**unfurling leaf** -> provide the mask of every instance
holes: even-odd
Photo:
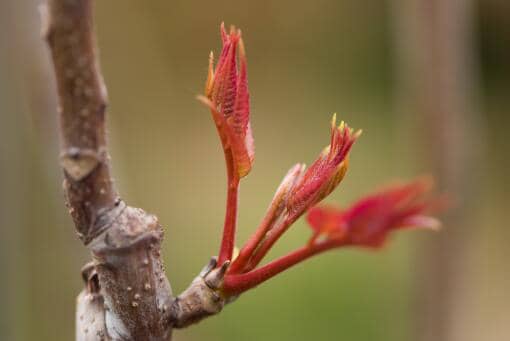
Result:
[[[322,235],[329,239],[343,240],[345,244],[373,247],[378,247],[382,245],[391,231],[402,228],[420,228],[437,229],[441,226],[438,220],[428,215],[438,201],[428,195],[433,184],[427,179],[419,179],[406,184],[395,185],[379,192],[365,197],[353,204],[350,208],[343,210],[331,207],[315,207],[309,210],[307,217],[308,222],[315,233],[315,237]]]
[[[209,107],[221,139],[224,151],[230,163],[228,166],[235,170],[237,176],[241,178],[247,175],[251,169],[254,159],[254,144],[250,122],[250,105],[247,75],[247,66],[244,46],[241,36],[241,31],[232,27],[228,35],[222,23],[221,32],[223,47],[217,64],[215,68],[212,51],[209,58],[209,67],[205,90],[205,95],[198,98]]]
[[[293,189],[287,206],[289,212],[297,212],[301,214],[305,211],[319,202],[332,192],[338,185],[344,177],[348,167],[348,154],[352,146],[361,133],[361,130],[355,132],[342,121],[338,128],[336,125],[336,113],[331,120],[331,142],[323,151],[318,158],[305,172]]]

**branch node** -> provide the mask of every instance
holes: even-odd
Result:
[[[94,225],[95,233],[90,236],[86,243],[88,248],[94,252],[97,256],[118,254],[124,252],[131,252],[142,244],[147,246],[147,249],[153,249],[157,251],[155,246],[159,244],[163,237],[163,231],[157,219],[154,215],[147,213],[141,209],[128,206],[121,200],[118,205],[106,211],[98,216]]]
[[[91,294],[95,294],[99,295],[100,289],[98,274],[97,273],[94,262],[91,261],[84,265],[81,270],[81,274],[88,293]]]
[[[105,161],[105,153],[104,149],[99,151],[87,148],[73,147],[69,147],[60,154],[60,164],[70,178],[76,181],[81,181],[93,172],[93,171],[101,162]]]
[[[175,328],[184,328],[209,316],[219,313],[223,308],[227,301],[220,291],[224,276],[230,265],[230,261],[226,261],[219,267],[217,267],[217,261],[216,257],[212,257],[208,264],[202,270],[198,276],[194,279],[189,287],[180,295],[176,298],[172,304],[170,314],[170,324]]]
[[[127,206],[126,203],[119,198],[117,198],[115,202],[113,207],[110,207],[99,209],[95,218],[89,230],[89,234],[84,237],[82,236],[83,241],[86,246],[108,229],[123,213]]]
[[[208,272],[203,278],[206,285],[213,290],[216,290],[220,288],[222,284],[225,275],[230,265],[230,260],[226,260],[219,268],[216,268]]]
[[[97,272],[93,261],[83,265],[81,272],[85,284],[85,288],[80,294],[77,299],[76,324],[76,341],[106,341],[111,340],[106,330],[105,317],[104,299],[100,292],[99,280]]]

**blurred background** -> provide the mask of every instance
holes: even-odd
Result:
[[[247,48],[252,106],[252,123],[256,144],[256,161],[250,176],[242,182],[239,227],[239,245],[253,232],[283,175],[295,161],[310,163],[329,140],[329,120],[333,111],[355,128],[364,128],[364,134],[354,148],[348,177],[326,202],[344,205],[386,182],[431,173],[436,177],[439,189],[455,198],[456,204],[443,218],[445,227],[440,233],[415,232],[396,235],[382,251],[339,250],[314,258],[247,293],[217,316],[174,334],[175,340],[360,340],[493,341],[508,340],[510,333],[509,208],[509,169],[510,2],[503,0],[417,0],[215,1],[112,0],[96,2],[96,20],[102,67],[109,91],[108,127],[113,169],[120,192],[129,204],[157,214],[165,229],[164,260],[175,294],[180,293],[219,247],[226,191],[224,162],[219,140],[208,111],[193,98],[203,90],[209,50],[220,50],[219,23],[241,26]],[[78,270],[90,257],[77,238],[63,203],[58,155],[55,84],[48,52],[40,37],[39,0],[0,1],[0,340],[73,340],[75,299],[82,286]],[[298,222],[270,256],[274,257],[301,245],[310,234],[303,221]]]

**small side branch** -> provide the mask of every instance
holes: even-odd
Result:
[[[219,313],[223,308],[225,304],[234,300],[231,298],[227,299],[220,290],[226,273],[230,264],[229,260],[221,266],[217,268],[217,262],[214,256],[196,278],[192,282],[190,286],[174,300],[171,308],[170,323],[174,328],[183,328],[198,322],[207,317]]]

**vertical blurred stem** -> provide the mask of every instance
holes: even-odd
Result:
[[[23,208],[22,196],[27,193],[28,182],[22,181],[24,172],[30,161],[26,158],[21,158],[20,155],[26,154],[25,135],[15,129],[22,124],[19,116],[8,114],[17,111],[16,103],[14,99],[17,95],[14,87],[19,85],[18,79],[13,76],[12,51],[8,49],[7,40],[14,38],[6,33],[14,26],[8,15],[12,11],[15,4],[7,2],[0,2],[0,72],[1,76],[0,81],[0,134],[2,141],[0,148],[0,260],[0,266],[2,270],[0,285],[0,340],[9,340],[17,337],[28,338],[29,333],[23,330],[21,321],[27,322],[30,318],[26,303],[28,295],[20,295],[21,292],[27,291],[27,280],[28,275],[27,266],[26,247],[22,241],[24,232],[23,227],[27,220]],[[10,261],[14,258],[16,262]]]
[[[0,148],[0,264],[2,271],[0,283],[0,340],[14,340],[45,339],[68,333],[70,328],[52,323],[66,313],[59,308],[64,297],[55,298],[50,293],[63,287],[54,282],[58,275],[66,278],[66,269],[54,267],[52,262],[60,250],[55,239],[58,229],[47,230],[46,226],[53,226],[56,216],[51,208],[54,202],[50,199],[45,173],[47,164],[39,153],[52,148],[54,132],[50,105],[54,105],[54,98],[47,90],[52,84],[47,78],[48,60],[40,38],[40,24],[37,10],[38,0],[21,1],[0,1],[0,138],[2,142]],[[41,314],[45,302],[51,301],[54,309],[54,314]],[[35,143],[40,136],[44,137],[44,144]],[[40,201],[41,196],[45,198],[44,202]]]
[[[455,199],[455,207],[445,221],[446,228],[440,236],[423,245],[420,251],[421,270],[416,273],[417,292],[416,331],[411,340],[466,341],[470,326],[465,324],[465,303],[460,294],[467,284],[463,277],[467,266],[467,252],[473,228],[471,208],[476,202],[476,193],[480,175],[476,167],[480,164],[484,128],[479,123],[476,98],[477,73],[473,42],[474,21],[473,0],[393,0],[393,19],[397,56],[395,67],[397,75],[397,103],[401,113],[409,113],[420,119],[415,123],[412,136],[416,136],[416,130],[423,144],[423,150],[438,180],[440,189],[450,194]],[[426,128],[418,130],[418,126]]]

